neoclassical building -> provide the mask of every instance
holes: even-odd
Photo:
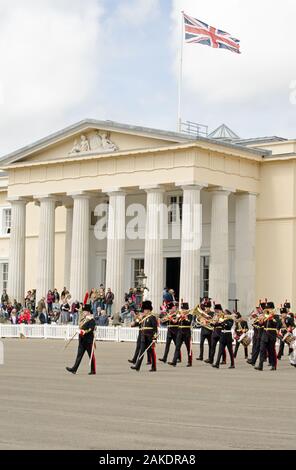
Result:
[[[287,298],[296,303],[296,268],[296,141],[276,137],[242,140],[224,126],[205,138],[141,127],[88,119],[71,126],[2,158],[0,178],[0,288],[6,287],[10,296],[21,302],[27,289],[36,288],[38,299],[54,287],[69,287],[73,300],[82,300],[86,290],[102,283],[114,291],[117,309],[122,304],[124,292],[135,283],[141,268],[146,272],[150,298],[155,305],[160,305],[164,286],[173,287],[179,296],[194,306],[201,296],[208,295],[224,306],[233,306],[231,299],[239,299],[239,309],[247,314],[260,297],[268,297],[279,304]],[[193,229],[191,224],[198,206],[202,208],[202,243],[193,250],[188,248],[186,239]],[[142,236],[134,237],[133,213],[131,209],[136,204],[146,208],[146,216],[137,221],[137,230]],[[168,237],[159,237],[160,209],[164,205],[169,208],[165,216],[168,229]],[[96,236],[96,228],[102,219],[97,207],[106,206],[105,238]]]

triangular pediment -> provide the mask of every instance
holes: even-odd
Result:
[[[78,158],[82,159],[89,155],[106,154],[154,148],[188,142],[189,138],[185,135],[167,131],[163,131],[136,126],[132,126],[105,121],[85,120],[49,136],[27,147],[21,149],[3,158],[0,163],[2,167],[23,163],[33,163]]]

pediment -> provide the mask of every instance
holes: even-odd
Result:
[[[3,158],[0,165],[4,166],[18,164],[22,163],[54,161],[59,160],[83,158],[90,155],[111,154],[109,153],[132,151],[139,149],[157,148],[186,141],[189,139],[179,134],[154,130],[145,128],[140,128],[126,125],[113,125],[106,122],[83,121],[83,122],[65,129]]]

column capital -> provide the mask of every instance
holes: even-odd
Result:
[[[184,182],[176,182],[175,185],[176,187],[180,187],[184,190],[186,189],[190,189],[195,190],[193,189],[200,190],[201,190],[208,187],[208,185],[207,183],[191,181],[192,182],[186,181]]]
[[[45,201],[50,201],[57,202],[57,197],[51,194],[45,194],[41,195],[34,195],[33,198],[35,200],[38,202]]]
[[[141,187],[138,189],[146,191],[147,193],[152,192],[164,193],[165,192],[165,188],[164,188],[160,185],[156,184],[152,185],[154,184],[150,185],[139,186]]]
[[[259,193],[258,192],[254,192],[240,191],[242,192],[237,192],[236,194],[237,198],[239,196],[255,196],[255,197],[259,196]]]
[[[107,194],[109,197],[112,196],[116,196],[116,195],[120,196],[124,196],[126,195],[126,191],[123,189],[119,187],[110,187],[112,188],[107,188],[102,191]]]
[[[28,198],[17,196],[11,196],[6,199],[7,201],[8,202],[12,204],[13,203],[26,204],[31,200]]]
[[[92,197],[91,193],[90,193],[86,191],[77,191],[75,192],[71,192],[67,193],[67,196],[72,197],[72,199],[90,199]],[[69,206],[71,205],[69,204],[68,204]]]
[[[228,196],[232,193],[236,193],[236,189],[232,188],[223,187],[221,186],[216,186],[218,187],[214,187],[208,188],[208,192],[210,192],[214,194],[219,194],[223,195],[223,194]]]

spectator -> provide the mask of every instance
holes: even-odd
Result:
[[[60,317],[61,311],[61,307],[59,302],[54,302],[52,306],[52,322],[53,322],[57,323]]]
[[[115,312],[112,317],[112,324],[113,326],[117,326],[121,325],[121,317],[119,313],[120,312]]]
[[[45,301],[45,297],[42,297],[39,301],[37,305],[37,312],[38,316],[42,313],[44,308],[46,308]]]
[[[66,324],[69,322],[70,318],[70,306],[68,302],[68,295],[64,300],[62,304],[61,305],[61,324]]]
[[[53,298],[54,296],[53,303],[57,304],[55,303],[59,303],[60,299],[60,296],[56,288],[55,288],[53,292]]]
[[[9,299],[6,289],[3,289],[3,292],[1,296],[1,306],[5,305],[4,304],[4,303],[8,303]]]
[[[18,320],[17,317],[17,312],[14,310],[13,309],[11,313],[10,320],[11,324],[16,325]]]
[[[111,290],[111,288],[108,288],[107,291],[105,298],[105,307],[106,313],[110,318],[112,314],[112,307],[114,299],[114,295]]]
[[[104,309],[105,305],[105,289],[104,289],[102,284],[101,283],[98,293],[98,299],[97,297],[98,302],[97,306],[100,307],[102,308],[100,309]]]
[[[29,310],[27,309],[25,309],[19,314],[18,319],[18,323],[21,324],[29,324],[31,319],[31,315]]]
[[[98,319],[98,326],[109,326],[109,319],[106,311],[102,310],[100,315]]]
[[[46,309],[45,307],[39,316],[39,320],[41,324],[50,324],[51,322],[51,318]]]
[[[79,310],[80,306],[79,302],[76,299],[76,301],[72,303],[71,307],[72,319],[72,324],[74,325],[78,325]]]
[[[54,296],[53,292],[50,289],[47,294],[47,310],[49,314],[52,310],[52,306],[55,299]]]

